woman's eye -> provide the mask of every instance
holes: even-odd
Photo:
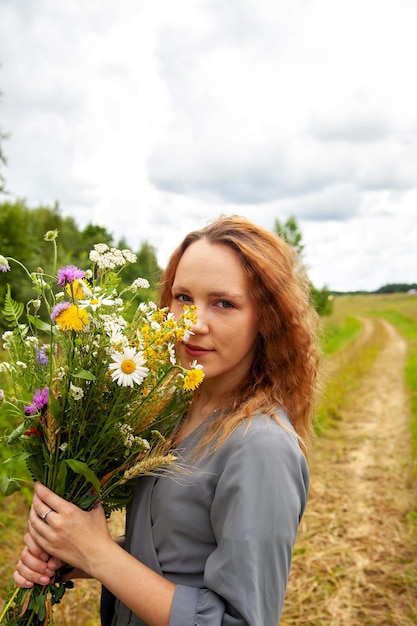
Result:
[[[191,300],[191,299],[188,295],[184,294],[178,294],[173,296],[174,299],[179,301],[182,302],[190,302]]]
[[[227,309],[228,308],[233,308],[233,304],[230,302],[225,300],[221,300],[217,302],[217,306],[218,306],[221,308]]]

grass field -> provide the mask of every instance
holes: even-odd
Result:
[[[410,408],[408,429],[411,434],[410,458],[404,460],[404,466],[413,468],[411,482],[416,481],[417,454],[417,296],[399,295],[363,295],[336,297],[332,316],[323,319],[322,340],[325,372],[323,397],[319,407],[316,425],[318,436],[318,457],[335,476],[340,469],[340,460],[345,451],[343,424],[347,410],[363,391],[363,382],[382,351],[386,341],[386,329],[382,323],[383,319],[394,327],[406,343],[407,350],[403,373]],[[314,493],[310,502],[311,518],[307,518],[300,542],[296,546],[294,564],[296,581],[290,583],[282,624],[288,626],[303,624],[310,626],[331,626],[342,623],[346,626],[367,625],[407,626],[416,622],[417,616],[408,600],[410,593],[417,597],[417,565],[408,552],[401,555],[402,567],[388,557],[381,565],[377,580],[382,595],[392,603],[397,596],[402,598],[403,608],[387,609],[388,604],[378,600],[364,587],[362,617],[345,618],[343,612],[337,613],[333,600],[349,576],[357,576],[357,570],[343,561],[350,557],[336,552],[334,543],[332,550],[318,550],[317,539],[321,529],[334,525],[334,534],[338,533],[338,503],[343,501],[343,493]],[[21,548],[21,538],[25,530],[30,493],[29,488],[8,498],[0,497],[1,513],[0,530],[0,584],[3,588],[0,606]],[[56,614],[56,626],[79,623],[85,626],[97,626],[98,586],[95,582],[77,584],[76,590],[68,593]],[[400,535],[402,545],[407,541],[415,548],[415,523],[417,516],[417,500],[407,514],[394,521],[400,530],[404,529],[406,540]],[[11,426],[5,411],[0,411],[0,427],[3,432]],[[365,320],[377,320],[369,337],[364,341]],[[10,455],[2,443],[0,455],[3,460]],[[12,463],[1,467],[2,473],[13,468]],[[333,602],[333,614],[325,608]],[[326,502],[331,496],[334,501],[330,508]],[[348,552],[350,548],[347,542],[342,549]],[[336,541],[332,534],[328,541]],[[117,519],[112,522],[117,525],[121,521]],[[381,516],[387,515],[381,510]],[[370,605],[373,601],[375,610]]]
[[[360,331],[362,316],[374,316],[383,318],[392,324],[398,331],[407,343],[407,359],[405,369],[405,377],[410,396],[412,415],[410,426],[413,438],[414,460],[417,466],[417,295],[390,294],[384,295],[343,296],[336,299],[333,315],[323,320],[323,338],[322,342],[324,355],[328,358],[333,356],[338,352],[343,353],[343,348],[353,341]],[[343,397],[354,385],[364,367],[369,366],[369,361],[376,352],[376,346],[369,347],[368,353],[361,356],[362,360],[348,365],[342,376],[332,383],[331,393],[326,388],[326,398],[321,408],[323,414],[333,411],[333,395]],[[323,427],[319,420],[319,428]]]

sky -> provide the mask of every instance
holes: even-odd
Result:
[[[10,198],[24,199],[29,207],[59,203],[62,215],[73,217],[80,228],[90,223],[104,226],[116,242],[123,237],[134,251],[145,241],[154,246],[161,267],[185,234],[225,214],[243,215],[269,230],[295,216],[305,245],[303,258],[314,286],[339,291],[374,290],[388,283],[417,283],[417,1],[409,0],[87,0],[0,0],[0,130],[10,136],[2,145],[8,164],[3,170]]]

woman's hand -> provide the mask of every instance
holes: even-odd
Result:
[[[29,517],[29,535],[32,540],[28,543],[25,539],[26,546],[30,555],[25,555],[24,566],[36,572],[45,576],[49,575],[46,570],[53,571],[63,564],[68,564],[90,574],[90,566],[98,555],[104,550],[107,542],[114,543],[109,533],[103,509],[100,505],[88,512],[83,511],[55,494],[39,482],[35,484],[32,506]],[[33,578],[26,578],[27,570],[22,568],[22,572],[17,571],[29,581]],[[47,558],[48,554],[56,558],[50,562]]]
[[[20,559],[16,566],[16,569],[13,575],[14,582],[19,587],[28,588],[33,587],[34,583],[44,585],[48,584],[58,569],[64,565],[58,558],[52,557],[39,546],[33,539],[28,532],[24,538],[25,547],[23,548]]]

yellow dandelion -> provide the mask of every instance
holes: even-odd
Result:
[[[204,378],[204,374],[202,366],[196,366],[189,370],[188,370],[184,378],[183,388],[187,391],[192,391],[196,389],[200,385]]]
[[[91,294],[91,290],[88,284],[85,280],[79,279],[75,279],[72,283],[68,283],[65,288],[69,296],[76,300],[80,300]]]
[[[56,324],[61,330],[65,331],[72,330],[77,331],[81,331],[84,327],[88,325],[89,319],[88,314],[86,310],[80,308],[73,304],[72,303],[69,307],[63,310],[59,313],[55,319]]]

